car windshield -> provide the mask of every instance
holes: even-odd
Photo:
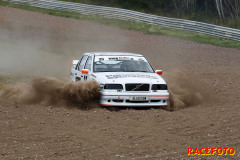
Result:
[[[107,56],[96,56],[95,59],[93,66],[94,70],[94,72],[148,72],[152,73],[154,72],[152,68],[145,58],[143,57],[137,57],[131,56],[131,57]]]

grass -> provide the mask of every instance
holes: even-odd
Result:
[[[38,7],[33,7],[25,5],[19,5],[13,4],[6,2],[0,2],[0,5],[11,7],[18,8],[26,10],[38,12],[56,16],[79,19],[82,20],[87,20],[96,22],[107,25],[115,26],[124,29],[135,30],[143,32],[147,34],[148,34],[164,35],[194,41],[200,43],[208,44],[229,48],[235,48],[240,49],[240,44],[238,41],[234,41],[221,38],[213,37],[208,35],[195,33],[184,31],[173,29],[171,29],[159,26],[141,23],[139,23],[131,21],[126,21],[114,19],[106,18],[100,16],[94,15],[84,15],[76,13],[61,11],[37,8]]]

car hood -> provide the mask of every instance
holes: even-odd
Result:
[[[134,72],[133,72],[101,72],[97,73],[93,73],[92,75],[97,82],[100,83],[104,83],[102,84],[109,83],[121,84],[132,83],[141,83],[158,84],[166,84],[166,83],[161,76],[160,76],[155,73]]]

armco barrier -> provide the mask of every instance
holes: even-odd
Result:
[[[1,1],[6,1],[11,3],[18,4],[27,5],[42,8],[56,10],[72,12],[79,13],[87,15],[96,15],[123,20],[127,20],[150,24],[163,26],[169,28],[184,30],[197,33],[201,33],[232,40],[240,41],[240,30],[221,26],[194,21],[180,19],[163,17],[139,12],[135,11],[117,8],[100,6],[69,2],[54,0],[0,0]]]

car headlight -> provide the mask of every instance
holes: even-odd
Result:
[[[152,90],[168,90],[168,88],[166,84],[153,84],[152,86]]]
[[[123,90],[123,85],[121,84],[105,84],[104,87],[104,89],[108,89],[117,90]]]

